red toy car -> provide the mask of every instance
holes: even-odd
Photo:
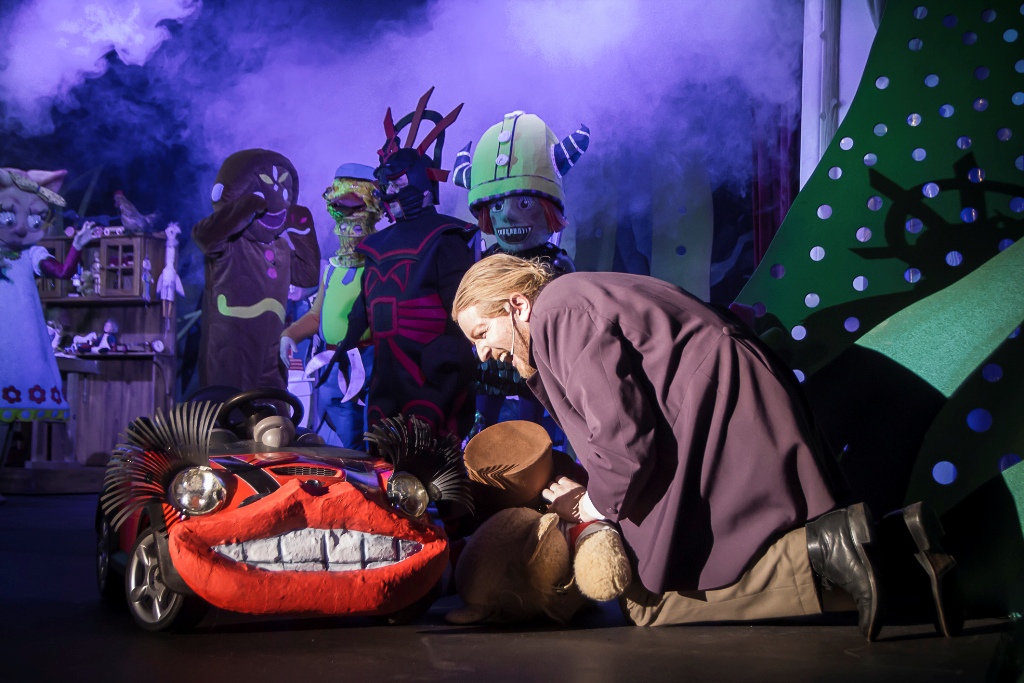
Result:
[[[405,615],[427,608],[448,561],[448,541],[442,526],[430,518],[427,507],[434,502],[472,507],[461,451],[453,436],[438,444],[424,423],[399,417],[379,423],[367,436],[372,453],[326,446],[313,434],[294,437],[303,407],[295,397],[281,390],[257,390],[237,394],[225,403],[182,403],[169,414],[137,419],[127,429],[128,442],[117,447],[108,469],[97,515],[97,572],[99,592],[107,599],[126,600],[131,615],[142,628],[153,631],[185,629],[199,622],[209,605],[236,612],[256,614]],[[293,414],[286,419],[266,400],[287,402]]]

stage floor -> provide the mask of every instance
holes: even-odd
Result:
[[[137,629],[127,614],[101,605],[94,585],[94,495],[51,496],[8,496],[0,511],[0,680],[7,682],[69,680],[150,683],[187,680],[262,681],[512,681],[552,683],[622,681],[914,681],[1020,680],[1024,645],[1024,629],[1008,620],[970,620],[961,636],[948,641],[937,635],[930,624],[885,626],[878,642],[867,644],[859,634],[851,614],[825,623],[693,626],[642,630],[625,624],[614,605],[595,606],[566,628],[540,624],[508,628],[451,626],[442,615],[458,598],[444,598],[420,621],[408,626],[378,626],[365,619],[261,619],[212,611],[192,634],[152,635]]]

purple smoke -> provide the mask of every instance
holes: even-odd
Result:
[[[397,118],[411,110],[427,87],[437,86],[430,107],[444,113],[465,101],[462,116],[446,133],[445,166],[450,169],[455,152],[513,109],[539,114],[560,137],[584,121],[594,134],[590,150],[565,181],[570,221],[582,235],[609,182],[619,186],[619,224],[632,224],[643,243],[655,171],[701,164],[712,185],[745,194],[751,176],[752,110],[776,106],[788,117],[798,108],[802,9],[798,0],[738,0],[722,3],[659,0],[595,0],[585,3],[550,0],[382,0],[374,3],[301,0],[285,3],[256,3],[239,0],[154,0],[138,4],[122,0],[20,0],[0,8],[0,127],[4,141],[2,165],[70,169],[65,191],[70,207],[78,207],[92,178],[98,180],[87,213],[113,213],[112,192],[121,188],[143,212],[157,211],[187,227],[210,211],[209,194],[218,165],[231,151],[265,146],[291,157],[301,178],[300,201],[312,209],[325,250],[333,251],[331,221],[319,196],[341,162],[374,163],[383,138],[382,117],[390,105]],[[191,300],[198,295],[202,278],[199,254],[186,242],[179,258]],[[448,184],[441,189],[441,210],[469,219],[465,191]]]

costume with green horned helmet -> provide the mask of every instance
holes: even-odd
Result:
[[[507,114],[484,133],[471,157],[469,142],[456,156],[453,182],[469,190],[469,205],[477,220],[481,233],[495,236],[497,241],[480,256],[485,257],[497,253],[506,253],[526,259],[538,258],[549,264],[557,275],[577,270],[569,254],[558,246],[560,231],[567,225],[562,177],[569,172],[589,146],[590,130],[584,125],[560,140],[539,116],[518,110]],[[477,412],[473,433],[497,422],[506,395],[518,395],[518,419],[540,422],[544,412],[511,364],[491,359],[479,366]]]
[[[557,235],[567,224],[564,217],[565,205],[562,177],[572,168],[589,146],[590,131],[584,124],[561,141],[539,116],[514,110],[486,131],[471,157],[469,143],[457,154],[454,172],[454,183],[469,190],[469,204],[484,234],[493,234],[497,241],[484,255],[500,252],[527,258],[539,257],[550,262],[558,273],[573,272],[575,268],[568,254],[557,246]]]

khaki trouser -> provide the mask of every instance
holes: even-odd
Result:
[[[762,557],[733,585],[716,590],[673,592],[658,595],[647,590],[635,579],[620,600],[625,615],[638,626],[653,626],[699,622],[744,621],[820,614],[822,611],[807,553],[805,528],[800,528],[790,532],[770,546]]]

